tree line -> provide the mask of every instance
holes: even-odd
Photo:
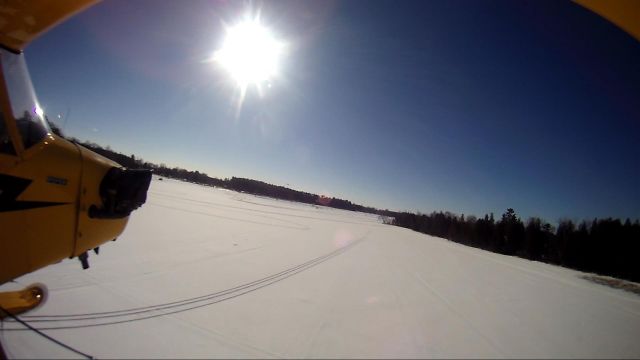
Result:
[[[640,281],[640,263],[637,258],[640,253],[640,223],[637,219],[632,223],[630,219],[623,221],[611,218],[583,221],[578,224],[566,219],[560,221],[557,228],[537,217],[529,218],[525,223],[518,217],[513,209],[509,208],[497,221],[492,213],[481,218],[460,216],[447,212],[434,212],[428,215],[404,212],[395,214],[393,224],[431,235],[445,238],[458,243],[494,252],[558,265],[584,271],[636,281]]]
[[[327,197],[279,186],[256,180],[236,177],[221,179],[209,176],[205,173],[183,169],[178,167],[169,167],[164,164],[156,164],[145,161],[132,155],[128,156],[114,151],[108,147],[104,147],[92,142],[82,142],[74,138],[68,139],[88,148],[93,151],[120,164],[125,167],[135,169],[150,169],[157,175],[199,184],[224,188],[236,191],[286,200],[331,207],[345,210],[365,212],[381,215],[392,216],[393,212],[386,210],[382,210],[353,203],[351,201],[332,197]]]
[[[435,212],[427,214],[383,210],[352,203],[348,200],[321,196],[251,179],[233,177],[229,179],[219,179],[200,172],[146,162],[132,155],[128,156],[90,142],[83,142],[70,138],[76,142],[126,167],[150,169],[158,175],[194,183],[287,200],[379,215],[392,218],[391,224],[489,251],[558,265],[584,271],[640,282],[640,262],[637,257],[640,252],[640,224],[638,220],[598,219],[576,223],[571,220],[564,219],[555,227],[539,218],[533,217],[523,222],[510,207],[497,221],[492,213],[481,217],[458,215],[448,212]]]

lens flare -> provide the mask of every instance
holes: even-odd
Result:
[[[33,113],[37,115],[42,118],[44,115],[44,110],[37,104],[36,104],[33,109]]]

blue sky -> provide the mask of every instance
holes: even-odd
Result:
[[[205,60],[221,45],[224,24],[243,16],[247,2],[211,1],[103,1],[51,30],[29,46],[25,52],[35,86],[45,112],[63,126],[65,133],[155,162],[202,171],[217,177],[248,177],[311,192],[345,198],[361,204],[391,209],[428,212],[440,210],[479,215],[512,207],[524,218],[535,215],[554,222],[559,218],[640,217],[640,43],[604,19],[569,1],[331,1],[253,3],[261,8],[262,20],[288,45],[281,74],[261,96],[250,89],[239,114],[234,107],[237,92],[227,75]]]

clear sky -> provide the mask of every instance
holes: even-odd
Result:
[[[382,208],[428,212],[440,210],[479,215],[494,211],[498,217],[509,206],[524,218],[536,215],[553,222],[562,216],[577,219],[610,216],[640,218],[640,43],[604,19],[569,1],[302,1],[253,3],[253,8],[261,8],[261,19],[287,46],[281,73],[262,94],[250,88],[239,114],[236,110],[237,91],[226,74],[207,60],[222,42],[225,27],[244,14],[246,1],[133,1],[103,1],[50,31],[30,45],[25,52],[42,108],[70,135],[154,162],[201,171],[216,177],[247,177]]]

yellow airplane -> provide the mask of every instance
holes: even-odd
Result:
[[[151,178],[151,171],[127,169],[108,159],[52,133],[36,98],[22,52],[28,43],[51,27],[96,2],[92,0],[46,0],[28,1],[10,0],[0,2],[0,284],[67,258],[78,257],[84,269],[88,267],[88,251],[93,249],[97,254],[99,245],[116,238],[123,232],[131,212],[144,203]],[[38,306],[44,298],[46,289],[40,285],[33,285],[23,290],[0,293],[0,318],[11,314],[15,315]]]

